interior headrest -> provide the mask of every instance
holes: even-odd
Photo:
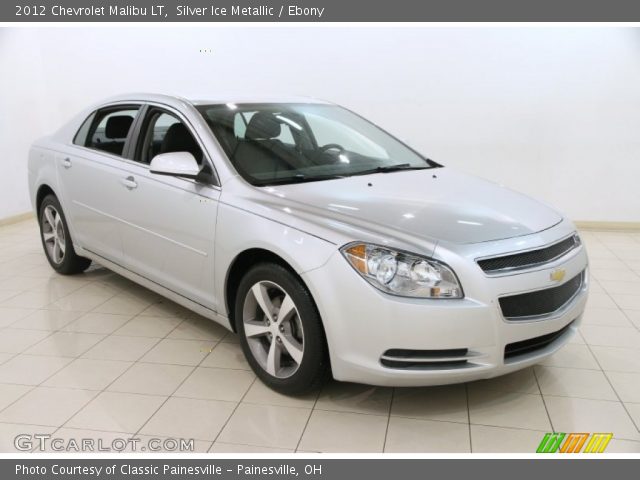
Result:
[[[270,113],[262,112],[258,112],[253,115],[248,123],[245,134],[245,138],[254,140],[275,138],[279,136],[281,132],[281,123]]]
[[[201,155],[200,147],[199,146],[187,128],[183,123],[173,123],[168,129],[162,141],[160,153],[179,152],[185,151],[191,153],[198,160]]]
[[[108,118],[105,128],[105,137],[112,139],[120,139],[126,137],[133,121],[133,117],[125,115],[116,115]]]

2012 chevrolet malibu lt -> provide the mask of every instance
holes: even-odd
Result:
[[[83,272],[94,261],[238,333],[245,356],[258,377],[272,388],[293,395],[316,387],[329,372],[338,380],[380,385],[407,386],[443,384],[494,377],[529,366],[552,354],[569,341],[581,321],[588,290],[587,254],[573,224],[554,209],[499,185],[453,171],[419,154],[364,118],[331,103],[306,99],[185,98],[165,95],[139,94],[118,97],[87,109],[52,136],[36,141],[29,154],[29,186],[40,227],[43,247],[52,268],[63,275]]]

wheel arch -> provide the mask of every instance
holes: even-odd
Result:
[[[35,206],[36,214],[40,215],[39,214],[41,205],[45,197],[50,194],[54,195],[60,201],[59,197],[51,186],[46,183],[43,183],[38,187],[35,199]]]

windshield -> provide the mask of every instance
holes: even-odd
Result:
[[[254,185],[269,185],[315,181],[375,173],[438,167],[436,163],[422,157],[390,135],[361,117],[341,107],[323,104],[227,104],[198,106],[198,108],[234,166],[247,181]]]

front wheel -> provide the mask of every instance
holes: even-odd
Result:
[[[320,318],[310,293],[296,276],[288,270],[277,264],[266,263],[255,266],[247,273],[239,285],[234,310],[237,329],[245,356],[256,375],[269,387],[282,393],[294,395],[305,393],[318,387],[324,379],[328,366],[325,337]]]
[[[54,195],[50,194],[45,197],[41,204],[39,211],[39,223],[42,243],[47,259],[54,270],[59,273],[67,275],[84,272],[90,265],[92,260],[77,255],[74,249],[66,220],[60,204],[58,200]]]

